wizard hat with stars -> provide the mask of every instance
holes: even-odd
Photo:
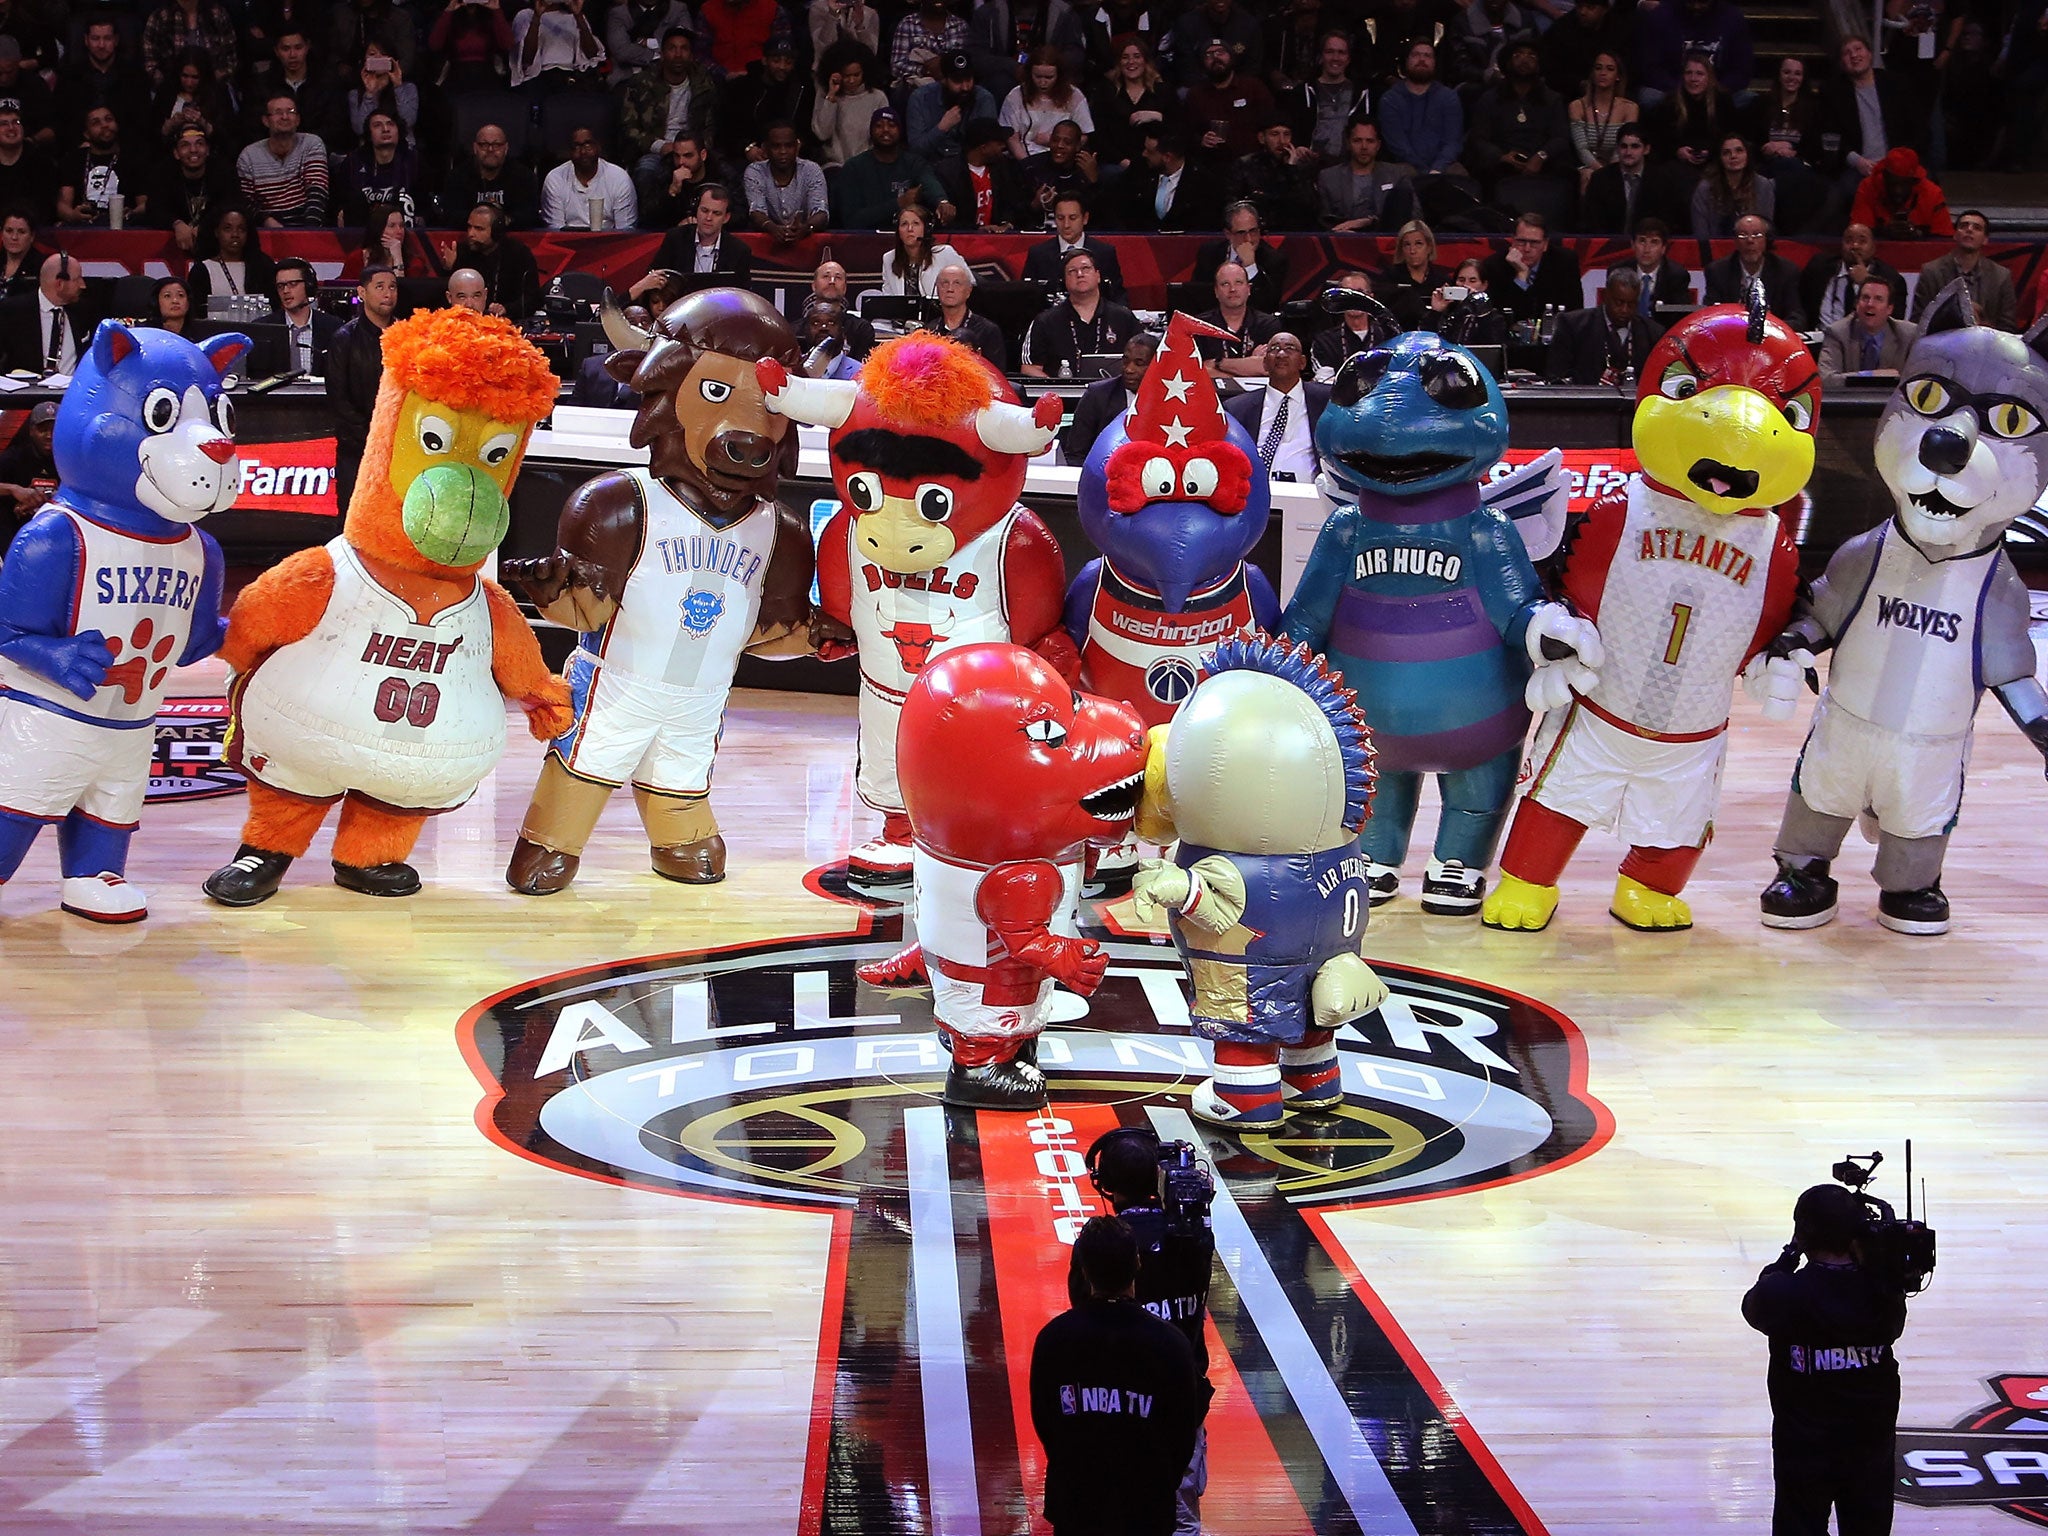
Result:
[[[1241,447],[1231,441],[1226,417],[1195,341],[1198,335],[1233,341],[1231,333],[1178,310],[1171,315],[1165,336],[1138,389],[1136,405],[1125,421],[1127,441],[1116,449],[1105,468],[1110,505],[1126,513],[1150,500],[1177,499],[1205,502],[1226,513],[1242,509],[1248,488],[1252,465]]]

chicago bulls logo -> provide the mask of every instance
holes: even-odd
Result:
[[[903,670],[914,675],[921,671],[929,661],[935,648],[945,642],[947,636],[934,630],[930,624],[898,620],[891,629],[883,632],[883,638],[890,640],[897,648]]]

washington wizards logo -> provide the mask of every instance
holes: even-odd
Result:
[[[2004,1374],[1986,1382],[1997,1401],[1966,1416],[1952,1429],[1898,1428],[1896,1441],[1899,1497],[1906,1502],[1925,1507],[1988,1506],[2037,1526],[2048,1527],[2048,1374]]]
[[[1198,670],[1192,661],[1177,656],[1164,658],[1154,662],[1148,667],[1145,676],[1145,684],[1152,697],[1164,703],[1177,705],[1183,702],[1194,689],[1198,680]]]
[[[711,631],[725,611],[726,603],[723,594],[715,591],[693,588],[683,598],[680,605],[683,626],[691,634],[701,636]]]

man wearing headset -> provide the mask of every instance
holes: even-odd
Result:
[[[0,366],[41,374],[70,373],[90,340],[94,321],[81,302],[85,291],[84,273],[67,252],[60,251],[43,260],[36,293],[11,299],[0,305]]]
[[[1198,1216],[1170,1217],[1163,1196],[1162,1144],[1152,1130],[1122,1126],[1099,1137],[1089,1149],[1086,1160],[1091,1183],[1136,1237],[1140,1257],[1134,1297],[1142,1307],[1177,1327],[1193,1348],[1204,1416],[1214,1389],[1207,1380],[1206,1307],[1215,1248],[1205,1208]],[[1197,1430],[1193,1453],[1179,1489],[1175,1536],[1200,1536],[1199,1500],[1206,1487],[1206,1427]],[[1090,1293],[1077,1261],[1070,1265],[1069,1298],[1077,1307]]]

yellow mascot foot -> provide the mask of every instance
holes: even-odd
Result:
[[[1495,888],[1485,899],[1481,909],[1481,920],[1484,925],[1505,930],[1540,931],[1549,924],[1559,902],[1559,887],[1536,885],[1502,871]]]
[[[1626,926],[1639,931],[1673,931],[1692,928],[1692,916],[1688,904],[1677,896],[1658,892],[1624,875],[1619,875],[1610,914]]]

